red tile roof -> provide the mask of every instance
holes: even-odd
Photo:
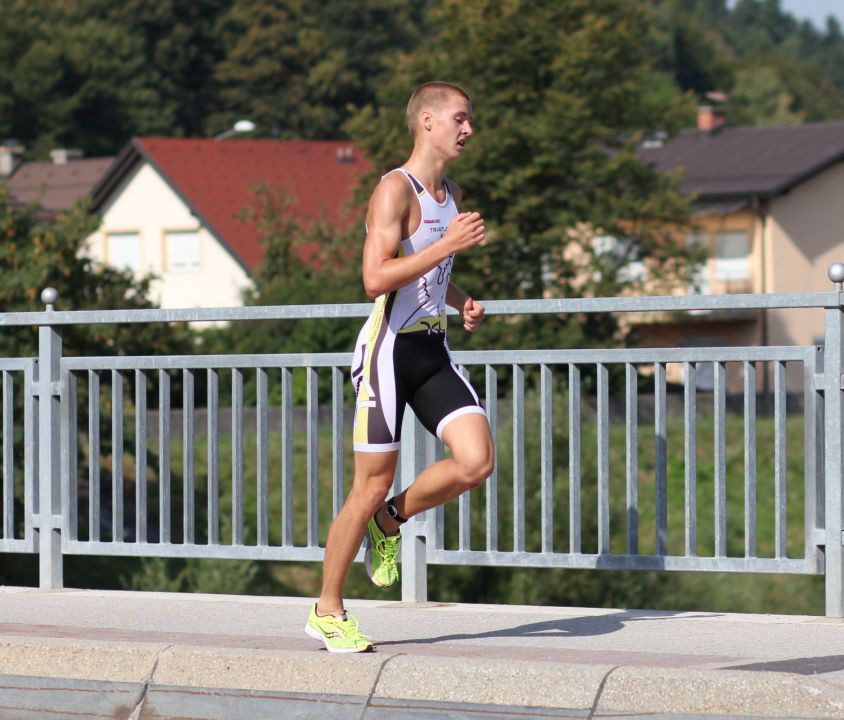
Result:
[[[200,220],[249,271],[254,270],[264,255],[256,225],[238,217],[254,200],[254,187],[259,184],[286,188],[294,195],[293,216],[303,224],[325,217],[332,222],[347,226],[351,220],[349,210],[355,185],[370,169],[369,163],[348,141],[240,140],[218,141],[207,139],[135,138],[120,155],[107,175],[94,191],[94,208],[98,209],[136,162],[146,160],[157,170]]]

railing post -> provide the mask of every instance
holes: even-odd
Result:
[[[433,511],[427,511],[408,520],[401,530],[403,536],[401,554],[402,600],[406,602],[427,602],[427,559],[426,555],[428,524],[428,515]],[[424,466],[425,460],[425,430],[408,407],[403,422],[400,456],[400,484],[402,490],[406,489],[415,479]]]
[[[36,396],[38,425],[38,501],[34,525],[36,530],[39,555],[39,587],[44,588],[61,588],[63,584],[63,573],[61,539],[62,517],[60,467],[60,398],[61,393],[60,368],[62,349],[62,337],[60,331],[52,326],[39,326],[39,358],[36,378],[32,390]],[[54,288],[47,288],[40,294],[48,313],[53,311],[58,294]]]
[[[844,558],[842,553],[844,542],[844,505],[842,501],[842,482],[844,478],[844,399],[842,395],[842,370],[844,366],[844,309],[841,301],[842,283],[844,279],[844,265],[836,263],[829,268],[828,275],[839,293],[838,306],[825,308],[824,388],[825,392],[825,513],[825,585],[826,615],[832,617],[844,617]]]

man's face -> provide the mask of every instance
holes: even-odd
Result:
[[[449,94],[439,107],[430,111],[429,115],[423,120],[426,130],[430,123],[429,135],[432,143],[447,159],[454,160],[460,157],[464,151],[468,138],[473,134],[472,121],[472,110],[471,103],[463,96],[457,92]]]

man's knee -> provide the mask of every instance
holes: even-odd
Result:
[[[384,502],[388,494],[392,488],[392,477],[387,478],[368,478],[367,483],[355,483],[349,495],[347,502],[357,505],[364,514],[373,516]]]
[[[465,451],[455,457],[460,473],[460,482],[468,489],[473,489],[481,486],[494,470],[494,456],[492,448],[480,447],[471,451]]]

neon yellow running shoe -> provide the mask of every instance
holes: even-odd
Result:
[[[364,537],[365,547],[364,563],[368,575],[374,584],[380,587],[390,587],[400,578],[396,560],[401,544],[401,534],[385,535],[373,517],[367,525],[367,531]]]
[[[359,631],[357,619],[345,612],[341,616],[337,617],[331,615],[321,616],[316,614],[316,603],[311,609],[307,623],[304,629],[308,635],[323,642],[328,651],[334,653],[351,653],[368,652],[373,650],[373,645],[370,639]]]

